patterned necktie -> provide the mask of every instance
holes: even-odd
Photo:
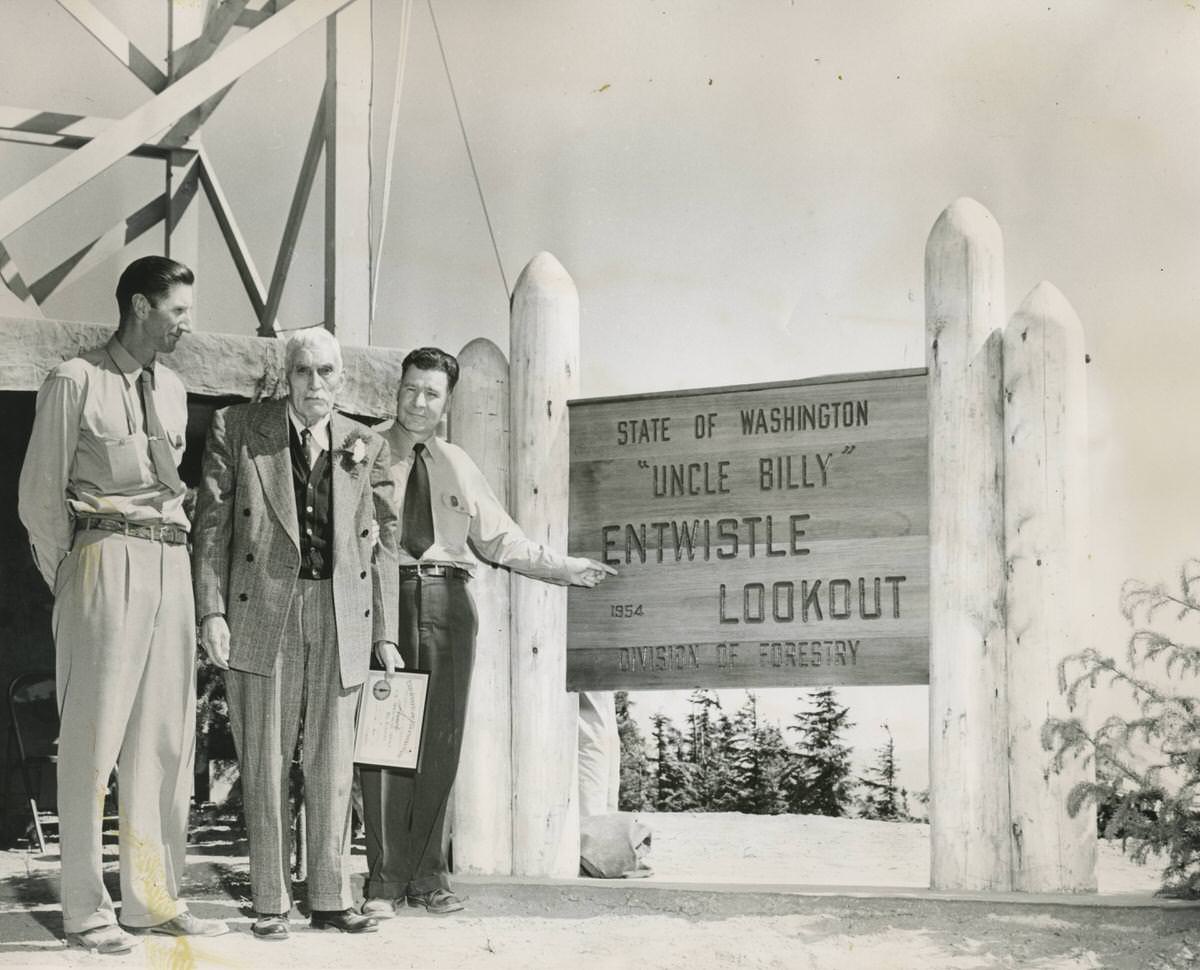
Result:
[[[139,380],[139,390],[142,403],[150,455],[156,477],[163,485],[177,494],[182,494],[185,488],[179,476],[174,456],[164,430],[158,417],[153,394],[153,374],[151,368],[143,368]]]
[[[317,452],[315,451],[312,431],[308,428],[304,428],[301,433],[301,444],[310,472],[315,465]]]
[[[433,544],[434,534],[428,473],[422,454],[426,446],[419,443],[414,445],[412,463],[406,486],[403,508],[402,527],[402,546],[413,558],[419,560],[425,551]]]

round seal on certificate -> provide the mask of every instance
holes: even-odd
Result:
[[[380,701],[386,700],[391,695],[391,687],[386,678],[380,678],[372,687],[372,694],[374,698]]]

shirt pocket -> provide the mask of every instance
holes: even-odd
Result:
[[[435,524],[441,546],[451,553],[465,550],[471,521],[471,517],[461,496],[454,493],[443,493],[438,507],[435,511]]]
[[[95,436],[95,450],[102,462],[108,479],[107,485],[115,492],[151,485],[155,482],[149,459],[149,445],[147,437],[142,431],[127,436]]]

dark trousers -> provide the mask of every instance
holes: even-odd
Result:
[[[465,580],[454,578],[413,578],[401,579],[399,648],[407,668],[429,671],[426,717],[418,772],[414,773],[364,766],[360,768],[369,873],[363,891],[366,898],[395,898],[450,887],[442,836],[447,804],[459,761],[473,663],[477,617]]]

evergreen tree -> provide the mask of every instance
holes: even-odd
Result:
[[[692,777],[698,808],[705,811],[722,811],[728,799],[731,782],[728,755],[729,723],[721,709],[720,701],[713,690],[700,689],[693,692],[690,698],[692,710],[687,719],[690,738],[688,759],[692,766]]]
[[[655,810],[678,812],[696,810],[699,806],[692,776],[692,765],[687,762],[683,736],[666,715],[656,714],[652,718],[654,744],[656,755],[654,805]]]
[[[630,712],[633,705],[627,691],[616,691],[615,696],[616,717],[620,746],[620,780],[618,806],[619,811],[639,811],[652,807],[650,784],[650,770],[645,748],[645,743],[637,723]]]
[[[1121,590],[1121,612],[1132,628],[1123,662],[1090,648],[1059,663],[1059,682],[1073,710],[1080,692],[1102,686],[1130,691],[1140,710],[1131,719],[1113,713],[1094,732],[1078,718],[1048,720],[1043,726],[1042,744],[1055,750],[1058,764],[1070,756],[1093,760],[1096,780],[1079,782],[1068,795],[1067,808],[1071,815],[1097,805],[1103,836],[1121,839],[1121,848],[1142,864],[1159,852],[1167,857],[1162,894],[1200,899],[1200,694],[1196,686],[1200,671],[1200,648],[1180,638],[1195,636],[1189,625],[1200,621],[1200,559],[1186,561],[1178,578],[1178,592],[1160,584],[1128,581]],[[1165,612],[1169,617],[1167,630],[1156,628]]]
[[[793,813],[814,814],[841,817],[845,815],[851,802],[851,749],[842,741],[842,733],[854,725],[847,720],[848,708],[838,705],[835,691],[831,688],[819,688],[808,697],[810,708],[795,715],[796,724],[788,727],[800,735],[799,742],[782,781],[787,810]]]
[[[762,722],[758,716],[756,695],[748,690],[746,702],[735,716],[732,733],[730,775],[733,783],[724,805],[725,809],[754,814],[779,814],[785,810],[786,804],[782,789],[782,779],[785,774],[789,755],[782,733],[777,726]]]
[[[893,735],[885,721],[882,725],[887,740],[877,751],[876,761],[858,781],[864,790],[859,805],[861,817],[889,821],[905,820],[909,818],[907,807],[907,792],[897,786],[898,767],[896,762]]]

